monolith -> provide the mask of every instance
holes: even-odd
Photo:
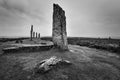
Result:
[[[33,34],[33,25],[31,25],[30,35],[30,39],[32,42]]]
[[[33,32],[33,38],[35,38],[35,32]]]
[[[37,31],[36,33],[36,39],[38,36]]]
[[[53,27],[52,36],[54,45],[59,48],[63,50],[68,50],[67,36],[66,27],[66,20],[65,11],[57,4],[53,4]]]
[[[39,32],[38,37],[40,40],[40,34]]]

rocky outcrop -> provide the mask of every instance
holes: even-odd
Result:
[[[55,67],[59,66],[60,65],[70,65],[72,63],[70,61],[61,59],[62,58],[56,58],[58,57],[54,56],[48,59],[44,60],[37,64],[34,70],[35,70],[35,73],[43,73],[47,72]]]
[[[53,34],[52,32],[53,41],[54,45],[59,48],[63,50],[68,50],[67,36],[66,27],[66,20],[65,11],[57,4],[53,4]]]

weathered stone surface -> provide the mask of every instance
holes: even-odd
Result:
[[[63,50],[68,50],[67,36],[66,27],[66,20],[65,11],[57,4],[53,4],[53,33],[52,31],[53,42],[55,46]]]
[[[57,67],[59,65],[64,65],[62,64],[66,65],[70,65],[72,63],[70,61],[61,59],[62,58],[56,58],[58,57],[54,56],[50,58],[42,61],[36,65],[35,69],[35,73],[44,73],[50,70],[54,67]]]
[[[30,35],[30,39],[32,42],[33,34],[33,25],[31,25]]]

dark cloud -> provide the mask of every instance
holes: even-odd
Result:
[[[0,36],[8,36],[6,35],[12,36],[19,35],[17,36],[25,35],[23,36],[29,35],[29,32],[30,31],[28,31],[31,24],[33,24],[42,25],[45,21],[46,23],[46,21],[43,15],[44,15],[42,10],[45,8],[42,9],[37,7],[36,9],[36,5],[34,2],[34,4],[31,2],[29,2],[33,0],[0,0]],[[27,30],[28,32],[26,32]]]
[[[31,6],[28,0],[0,0],[0,6],[5,9],[8,10],[8,11],[13,13],[13,15],[16,14],[23,17],[28,17],[33,19],[37,19],[41,21],[45,20],[44,19],[40,13],[36,13],[38,12],[32,9],[31,10]]]
[[[0,3],[1,7],[2,7],[8,10],[15,12],[25,13],[28,12],[27,8],[28,10],[27,6],[28,8],[28,4],[27,0],[23,1],[23,0],[20,1],[16,0],[1,0]]]

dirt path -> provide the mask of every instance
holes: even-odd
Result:
[[[113,53],[106,51],[102,50],[104,51],[100,50],[91,48],[78,46],[74,45],[70,45],[69,48],[71,52],[76,54],[76,59],[77,57],[79,62],[80,60],[82,59],[78,57],[83,56],[83,60],[84,62],[87,61],[94,63],[103,63],[104,64],[113,66],[113,67],[118,69],[119,72],[120,68],[120,56],[118,54],[114,53]]]

